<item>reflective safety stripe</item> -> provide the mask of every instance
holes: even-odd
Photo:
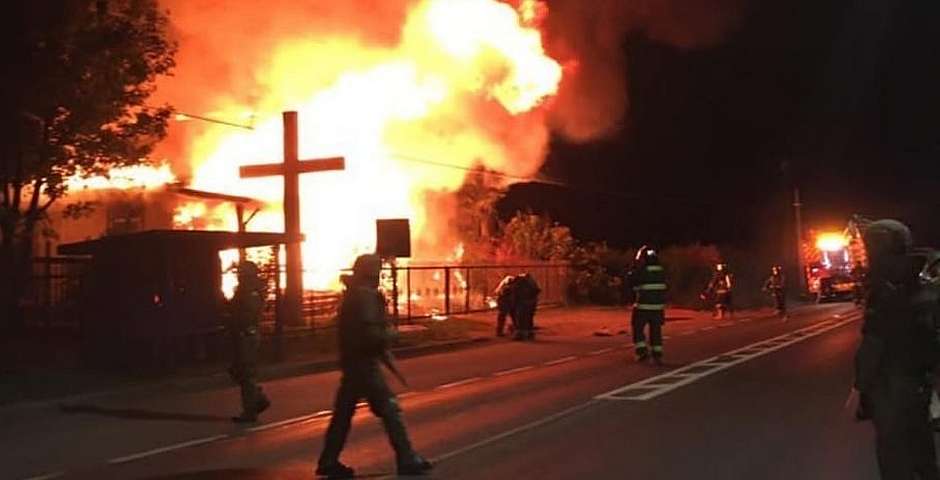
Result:
[[[640,310],[649,310],[658,311],[665,310],[666,305],[662,304],[639,304],[639,303],[635,305],[635,309]]]
[[[635,286],[634,289],[636,291],[663,291],[667,289],[667,285],[664,283],[650,283],[648,284],[643,284]]]
[[[647,345],[648,344],[644,341],[640,341],[642,342],[636,342],[635,347],[635,348],[640,349],[645,349]]]
[[[660,345],[653,345],[652,347],[652,351],[657,352],[661,352],[663,351],[663,347]]]
[[[648,271],[654,272],[658,271],[662,271],[664,270],[662,266],[660,265],[649,265],[644,268]]]

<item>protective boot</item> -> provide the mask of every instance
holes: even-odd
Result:
[[[413,453],[413,458],[403,463],[398,463],[397,470],[398,475],[424,475],[434,468],[430,462],[419,455]]]
[[[324,477],[328,479],[348,479],[356,477],[354,469],[339,462],[327,465],[319,465],[315,471],[316,475]]]

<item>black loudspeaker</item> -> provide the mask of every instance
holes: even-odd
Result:
[[[395,257],[406,258],[411,256],[410,232],[409,219],[377,219],[376,224],[377,238],[376,253],[383,258]]]

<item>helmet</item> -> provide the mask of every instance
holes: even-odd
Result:
[[[237,272],[239,278],[253,277],[257,277],[259,273],[259,267],[254,262],[248,261],[243,261],[238,264],[236,268]]]
[[[356,258],[353,267],[353,276],[356,280],[378,283],[381,267],[381,260],[379,256],[375,254],[364,254]]]
[[[863,233],[863,239],[869,257],[876,259],[888,255],[906,254],[911,248],[912,244],[912,238],[910,230],[907,226],[897,220],[887,219],[882,219],[872,223],[867,227]]]
[[[782,267],[779,265],[775,265],[773,266],[772,267],[772,272],[775,274],[777,274],[781,272],[782,271]]]

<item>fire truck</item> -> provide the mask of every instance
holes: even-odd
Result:
[[[817,301],[851,299],[858,286],[854,270],[859,266],[865,266],[867,261],[860,233],[861,217],[853,217],[846,228],[842,232],[826,231],[811,231],[809,236],[802,249],[805,268],[806,285],[810,293],[816,296]]]

